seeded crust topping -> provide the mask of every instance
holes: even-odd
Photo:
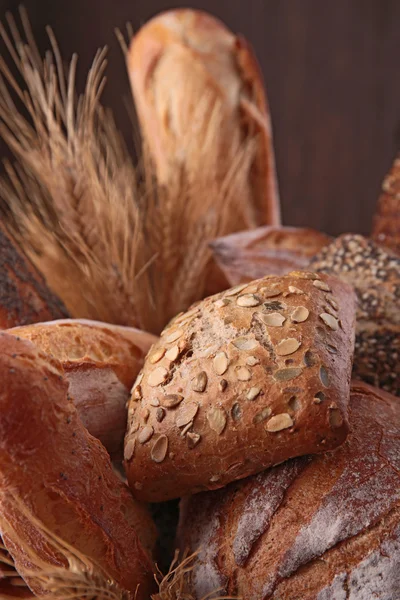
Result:
[[[262,445],[272,443],[281,436],[295,436],[306,419],[320,419],[321,429],[317,436],[322,451],[330,432],[343,425],[343,406],[332,408],[331,370],[345,334],[341,320],[343,316],[340,306],[343,290],[337,295],[331,281],[313,272],[299,272],[285,277],[266,277],[261,280],[241,285],[203,301],[186,313],[180,315],[169,324],[150,352],[133,388],[129,408],[129,431],[126,438],[125,461],[134,465],[137,456],[146,453],[153,463],[167,463],[188,452],[201,457],[204,452],[209,454],[211,444],[214,456],[229,454],[224,441],[237,431],[239,441],[246,433],[260,449],[259,454],[263,456]],[[250,472],[255,471],[244,455],[242,460],[209,474],[207,480],[211,488],[220,487],[234,472],[237,479],[244,467]],[[347,336],[351,336],[351,328],[348,324]],[[171,361],[171,350],[177,347],[175,352]],[[347,315],[345,322],[352,323]]]
[[[336,275],[354,287],[358,300],[355,351],[353,374],[367,382],[400,396],[400,257],[390,253],[372,241],[360,235],[347,234],[339,237],[333,243],[326,247],[310,262],[310,267],[319,272]],[[320,317],[328,326],[334,329],[340,326],[337,313],[338,307],[336,299],[328,292],[326,298],[327,303]]]

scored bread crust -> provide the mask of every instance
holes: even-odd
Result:
[[[62,363],[69,386],[69,391],[84,425],[92,435],[100,440],[114,459],[120,459],[122,455],[123,443],[126,426],[126,403],[129,398],[130,390],[141,367],[146,353],[156,338],[150,334],[126,327],[108,325],[101,322],[69,319],[19,327],[8,330],[8,333],[31,341],[42,351]]]
[[[202,494],[182,501],[178,538],[182,549],[199,552],[192,578],[192,591],[198,599],[219,588],[218,594],[206,596],[212,598],[226,594],[251,599],[268,600],[326,600],[352,598],[359,600],[395,600],[400,588],[400,413],[398,399],[380,390],[361,383],[353,386],[350,405],[350,433],[345,443],[338,449],[318,456],[294,459],[249,479],[234,483],[222,490]]]
[[[67,317],[68,313],[61,301],[49,290],[43,278],[29,260],[22,253],[0,225],[0,254],[1,258],[0,275],[0,329],[6,329],[14,326]]]
[[[58,554],[50,549],[34,526],[16,507],[14,498],[23,503],[29,513],[49,530],[92,560],[134,598],[147,600],[152,587],[153,563],[139,540],[138,532],[147,546],[153,545],[149,538],[154,534],[154,525],[140,506],[138,510],[126,485],[114,474],[108,454],[101,444],[89,434],[81,422],[74,406],[67,396],[68,385],[64,377],[61,365],[37,350],[29,341],[0,332],[0,367],[2,378],[2,388],[0,396],[0,532],[5,519],[11,526],[3,536],[4,545],[13,557],[18,572],[32,569],[25,544],[30,544],[47,565],[65,564]],[[35,593],[41,593],[33,581],[32,588]]]
[[[354,338],[355,299],[351,288],[337,279],[311,273],[297,272],[284,277],[269,277],[237,287],[203,301],[173,320],[150,351],[133,389],[128,411],[128,427],[125,442],[125,467],[130,487],[138,498],[148,501],[160,501],[207,489],[218,488],[294,456],[332,449],[344,441],[347,433],[347,409]]]

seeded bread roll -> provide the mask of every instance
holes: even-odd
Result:
[[[338,238],[311,261],[310,266],[313,270],[334,275],[353,286],[357,295],[357,313],[356,336],[353,373],[355,377],[400,396],[400,257],[389,253],[372,241],[360,235],[346,234]]]
[[[74,406],[67,398],[68,385],[64,378],[61,365],[40,352],[28,341],[0,332],[0,371],[2,375],[2,391],[0,395],[0,529],[5,547],[11,555],[21,576],[34,569],[44,573],[52,566],[65,565],[66,558],[44,541],[44,529],[39,529],[39,524],[92,561],[123,589],[127,591],[127,598],[148,600],[152,586],[153,563],[139,540],[137,531],[144,540],[154,528],[151,521],[136,504],[126,486],[113,472],[109,458],[103,446],[89,434],[81,422]],[[40,581],[33,577],[28,577],[30,587],[39,596],[42,590]]]
[[[391,252],[400,255],[400,157],[397,157],[394,162],[390,171],[383,181],[382,189],[373,223],[372,238],[378,244],[387,248]]]
[[[69,392],[77,408],[80,418],[90,433],[100,440],[114,459],[121,459],[127,418],[126,404],[130,395],[130,391],[138,373],[143,364],[144,357],[151,345],[157,338],[147,333],[132,328],[117,326],[110,326],[96,321],[76,320],[71,319],[38,324],[10,329],[8,333],[32,341],[39,349],[62,363],[69,386]]]
[[[400,412],[397,398],[361,383],[353,389],[350,404],[350,433],[345,443],[334,451],[312,457],[297,458],[221,490],[202,494],[182,501],[178,536],[182,549],[200,550],[192,576],[192,592],[195,598],[215,598],[227,595],[252,600],[395,600],[400,596]]]
[[[16,246],[0,225],[0,329],[6,329],[14,326],[67,317],[68,313],[62,303],[47,287],[42,277],[35,268]]]
[[[285,277],[269,277],[231,289],[201,302],[187,312],[174,319],[151,350],[135,384],[128,412],[128,427],[125,443],[125,465],[130,486],[138,498],[150,501],[161,501],[208,489],[218,488],[294,456],[329,450],[343,442],[347,433],[347,408],[354,337],[355,299],[350,287],[336,279],[311,273],[297,272]]]
[[[332,238],[323,233],[311,229],[287,227],[276,227],[266,226],[253,230],[240,232],[216,239],[210,244],[216,264],[227,278],[229,285],[233,286],[272,274],[283,275],[295,270],[300,270],[307,266],[311,258],[332,241]]]

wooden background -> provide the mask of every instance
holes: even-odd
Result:
[[[191,7],[208,9],[221,18],[235,31],[243,33],[254,45],[265,75],[273,121],[278,172],[285,224],[313,226],[334,234],[346,231],[368,232],[382,177],[389,167],[400,141],[400,2],[394,0],[230,0],[190,0]],[[46,48],[45,25],[50,24],[54,29],[65,60],[76,50],[80,57],[79,79],[81,83],[97,47],[106,44],[110,47],[107,89],[103,101],[115,110],[120,127],[130,136],[130,127],[123,101],[129,98],[129,87],[120,50],[114,35],[114,26],[122,28],[128,20],[137,28],[157,11],[188,4],[163,0],[24,0],[41,50]],[[19,2],[0,0],[3,15],[9,8],[15,13]]]

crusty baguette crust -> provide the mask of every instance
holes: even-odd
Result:
[[[373,221],[372,238],[376,243],[388,249],[393,253],[400,255],[400,157],[397,156],[389,172],[382,183],[382,189],[377,208]]]
[[[346,234],[335,239],[332,243],[321,250],[310,263],[311,269],[339,277],[353,287],[357,296],[357,304],[356,337],[353,370],[353,376],[394,394],[400,397],[400,257],[378,246],[375,242],[360,235]]]
[[[129,491],[114,473],[107,453],[101,444],[90,435],[81,422],[73,404],[68,398],[68,387],[61,365],[37,350],[30,342],[0,332],[0,367],[2,379],[2,391],[0,395],[0,524],[3,518],[12,523],[12,534],[5,535],[3,541],[20,572],[31,566],[22,546],[18,542],[18,537],[24,539],[28,536],[35,549],[48,564],[59,565],[60,558],[42,544],[40,533],[30,532],[24,516],[15,508],[12,498],[17,497],[25,506],[45,527],[92,560],[133,597],[139,584],[138,598],[148,600],[152,578],[152,562],[144,550],[132,525],[136,518],[136,508]]]
[[[6,329],[14,326],[67,317],[68,313],[60,300],[48,289],[43,278],[22,252],[0,226],[0,329]]]
[[[332,241],[331,237],[318,231],[306,228],[280,227],[265,226],[253,230],[234,233],[215,240],[210,244],[215,262],[222,271],[231,286],[258,279],[270,274],[283,275],[295,270],[301,270],[309,264],[311,258]]]
[[[205,113],[203,130],[197,129],[198,146],[202,147],[207,141],[207,122],[215,104],[221,102],[224,109],[224,118],[220,126],[221,156],[226,155],[235,140],[253,137],[257,145],[247,189],[240,192],[243,206],[248,204],[253,213],[248,223],[249,227],[265,224],[280,225],[280,209],[269,111],[260,68],[249,43],[241,36],[235,36],[221,21],[202,11],[189,9],[178,9],[159,14],[143,26],[133,39],[127,57],[127,66],[138,115],[145,141],[154,160],[160,182],[165,183],[171,178],[170,167],[171,159],[190,163],[191,157],[186,155],[182,143],[188,127],[199,120],[195,110],[199,100],[208,98],[210,109]],[[170,78],[174,77],[173,86],[169,85]]]
[[[121,459],[127,418],[126,405],[134,381],[143,363],[144,357],[151,345],[157,338],[147,333],[126,327],[108,325],[101,322],[69,319],[14,328],[9,330],[10,334],[32,341],[40,350],[61,362],[70,386],[69,391],[78,410],[79,416],[90,433],[100,440],[114,459]]]
[[[173,320],[149,354],[134,386],[128,412],[128,428],[125,443],[125,465],[130,486],[137,498],[149,501],[160,501],[207,489],[215,489],[294,456],[332,449],[344,441],[347,433],[347,409],[354,338],[355,299],[351,288],[337,279],[300,272],[283,277],[268,277],[207,299]]]
[[[312,457],[294,459],[249,479],[235,483],[222,490],[182,500],[179,538],[182,548],[201,551],[192,580],[195,596],[199,598],[220,587],[219,595],[227,594],[256,600],[339,600],[347,598],[362,599],[395,600],[400,589],[400,413],[398,400],[386,393],[362,384],[353,386],[350,408],[350,434],[345,443],[335,451]]]

